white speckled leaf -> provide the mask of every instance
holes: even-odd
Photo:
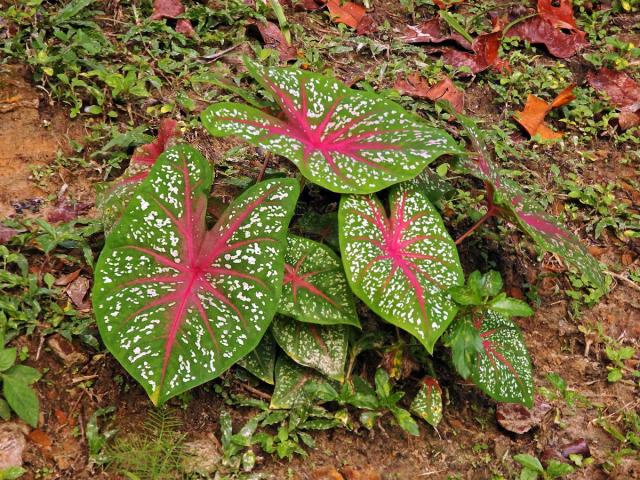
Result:
[[[498,215],[508,220],[527,234],[544,250],[554,253],[562,257],[570,264],[582,272],[591,284],[597,286],[604,284],[604,277],[599,262],[592,256],[588,252],[577,237],[557,223],[556,219],[547,213],[544,207],[525,193],[523,189],[510,179],[502,177],[494,164],[491,154],[484,141],[484,133],[478,128],[474,120],[463,116],[458,116],[479,155],[470,158],[465,162],[465,166],[471,174],[483,180],[496,192],[495,203],[500,207]]]
[[[210,231],[206,231],[205,214],[213,175],[209,163],[199,152],[188,146],[178,146],[164,152],[135,193],[118,225],[108,237],[97,266],[93,302],[101,336],[108,348],[130,374],[140,382],[154,403],[161,404],[171,397],[216,377],[256,347],[275,314],[281,291],[286,232],[299,192],[299,183],[288,178],[262,182],[248,189],[233,202]]]
[[[202,123],[213,136],[237,135],[248,142],[285,157],[292,161],[309,180],[332,191],[342,193],[371,193],[401,181],[413,178],[428,164],[442,154],[460,152],[458,145],[445,131],[429,127],[417,116],[406,111],[400,106],[373,93],[350,89],[334,78],[306,72],[298,68],[265,68],[246,60],[250,74],[269,91],[281,107],[284,120],[276,118],[249,106],[232,103],[221,103],[210,106],[202,114]]]
[[[335,324],[347,324],[360,327],[352,294],[345,277],[342,264],[338,256],[328,247],[318,242],[289,234],[288,239],[288,246],[285,256],[285,268],[282,294],[278,311],[299,321],[328,325]]]
[[[533,406],[534,385],[532,368],[528,352],[519,328],[509,319],[495,312],[486,311],[482,319],[476,320],[475,326],[479,331],[482,339],[484,352],[478,354],[476,360],[471,369],[471,377],[475,384],[488,395],[499,402],[520,403],[528,407]]]
[[[285,355],[280,355],[276,361],[275,374],[275,385],[270,404],[270,409],[290,409],[296,404],[305,402],[309,398],[304,389],[305,385],[309,382],[313,382],[319,384],[325,384],[329,382],[322,375],[311,369],[302,366],[294,362]]]
[[[274,385],[274,376],[275,362],[277,350],[277,345],[270,331],[267,331],[256,348],[238,362],[238,365],[245,369],[252,374],[261,380],[271,385]]]
[[[604,278],[600,264],[586,249],[575,235],[557,224],[557,220],[546,212],[540,204],[531,198],[514,182],[505,178],[501,178],[499,184],[499,195],[505,200],[499,203],[502,209],[502,215],[516,225],[523,231],[528,234],[541,249],[557,254],[583,274],[594,287],[604,285]]]
[[[344,325],[319,325],[298,321],[277,314],[272,324],[272,331],[276,341],[289,357],[301,365],[313,368],[332,379],[342,382],[344,378],[344,369],[348,346],[348,327]]]
[[[435,428],[441,420],[443,411],[442,398],[442,390],[437,380],[432,377],[425,377],[422,381],[422,385],[416,396],[412,402],[410,408],[411,412],[423,419],[428,423]]]
[[[446,292],[450,287],[463,284],[463,274],[456,248],[435,208],[414,182],[406,182],[392,188],[389,197],[391,214],[388,218],[383,206],[375,196],[344,196],[340,202],[339,217],[340,245],[347,278],[352,289],[373,311],[389,322],[411,333],[432,353],[435,343],[453,319],[457,308]]]

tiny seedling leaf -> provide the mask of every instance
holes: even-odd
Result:
[[[428,423],[435,428],[441,420],[443,411],[442,396],[442,391],[437,380],[432,377],[425,377],[422,381],[422,385],[416,396],[412,402],[410,408],[411,412],[423,419]]]

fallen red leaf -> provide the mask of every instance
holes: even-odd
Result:
[[[373,17],[368,14],[364,14],[366,15],[360,20],[356,29],[356,33],[359,35],[367,35],[375,32],[378,28],[377,24]]]
[[[539,15],[549,21],[554,27],[574,30],[578,30],[577,24],[573,12],[572,0],[538,0],[537,6]],[[558,6],[554,6],[554,3],[558,3]]]
[[[175,28],[176,32],[181,33],[188,37],[195,37],[196,33],[189,19],[178,19],[177,23]]]
[[[640,84],[624,72],[619,72],[602,67],[598,72],[589,72],[587,75],[587,80],[590,86],[596,90],[605,93],[610,99],[612,104],[616,106],[621,112],[618,121],[622,129],[627,129],[640,124]]]
[[[432,101],[443,100],[448,100],[457,112],[462,112],[464,104],[464,92],[457,87],[455,85],[450,78],[446,77],[433,86],[429,85],[428,81],[417,73],[413,73],[404,78],[398,78],[393,86],[402,93],[416,98],[427,99]]]
[[[344,478],[335,468],[331,467],[321,467],[311,472],[311,480],[344,480]]]
[[[66,290],[66,294],[72,301],[75,306],[80,309],[84,309],[88,307],[88,305],[84,303],[84,299],[88,291],[90,286],[90,282],[88,278],[84,277],[79,277],[69,284]]]
[[[63,200],[59,200],[53,208],[47,212],[46,220],[50,223],[69,222],[82,215],[88,211],[91,207],[91,205],[86,203],[69,201],[65,199]]]
[[[280,56],[280,60],[285,62],[297,58],[297,49],[291,45],[288,44],[279,27],[275,23],[267,21],[263,22],[252,20],[248,24],[256,28],[266,47],[278,51]]]
[[[569,456],[573,454],[578,454],[587,457],[591,455],[590,449],[588,443],[584,438],[582,438],[561,447],[561,455],[565,458],[569,458]]]
[[[407,26],[401,38],[405,43],[441,43],[447,41],[451,41],[468,50],[472,50],[472,45],[460,34],[453,32],[449,32],[448,26],[438,17],[426,21],[416,26]]]
[[[61,276],[56,279],[54,283],[54,285],[59,286],[66,286],[77,278],[81,272],[81,269],[77,269],[77,270]]]
[[[328,0],[327,6],[331,15],[336,22],[345,24],[355,29],[366,14],[366,9],[361,5],[348,1],[341,4],[339,0]]]
[[[534,405],[532,409],[528,409],[520,404],[506,403],[498,403],[496,411],[496,418],[499,424],[507,430],[518,434],[522,434],[527,432],[541,423],[544,416],[552,407],[537,395],[534,400]]]
[[[564,105],[576,98],[573,92],[575,85],[571,85],[558,94],[558,95],[550,104],[534,95],[529,94],[528,98],[523,110],[515,112],[514,116],[516,120],[527,132],[532,137],[538,136],[544,140],[555,140],[561,138],[563,134],[555,131],[545,124],[544,120],[549,111]]]
[[[434,4],[440,9],[447,9],[451,7],[452,6],[460,4],[464,2],[466,0],[433,0]]]
[[[170,18],[172,19],[177,17],[184,13],[185,9],[184,5],[182,4],[181,0],[154,0],[153,5],[153,12],[149,19],[154,20],[165,18]]]
[[[7,243],[13,238],[20,233],[20,231],[16,229],[11,228],[4,225],[0,224],[0,245],[6,244]]]
[[[535,44],[543,44],[552,55],[559,58],[568,58],[574,55],[582,48],[588,44],[585,32],[578,29],[573,13],[572,2],[568,0],[560,0],[558,8],[554,6],[552,0],[538,0],[537,10],[539,15],[529,18],[515,25],[504,34],[508,37],[517,37]]]
[[[31,431],[28,435],[28,437],[32,442],[36,444],[40,447],[46,449],[50,448],[52,445],[52,441],[48,434],[38,429],[36,429]]]
[[[471,48],[473,53],[461,51],[453,48],[444,49],[442,58],[444,62],[457,68],[464,67],[468,67],[474,75],[491,67],[501,69],[505,68],[505,62],[500,61],[498,54],[500,44],[501,32],[492,32],[492,33],[481,35],[475,38]]]
[[[295,4],[295,8],[299,10],[314,11],[318,10],[324,7],[326,3],[322,0],[304,0],[301,2]]]

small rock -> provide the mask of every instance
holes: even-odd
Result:
[[[0,426],[0,471],[9,468],[22,466],[22,454],[26,444],[25,433],[22,427],[16,423],[5,423]]]
[[[313,471],[311,474],[311,480],[345,480],[343,476],[336,469],[332,467],[323,467]]]
[[[202,475],[208,475],[216,472],[220,464],[221,459],[221,455],[217,446],[213,439],[207,438],[202,438],[184,444],[185,459],[183,461],[183,467],[186,472]]]
[[[355,467],[347,466],[342,469],[342,474],[345,480],[381,480],[381,476],[378,472],[373,469],[368,468],[362,469],[356,469]]]
[[[51,349],[63,362],[67,366],[71,366],[77,364],[83,364],[88,361],[88,357],[83,353],[77,350],[72,343],[60,335],[56,334],[50,337],[47,341],[47,344]]]

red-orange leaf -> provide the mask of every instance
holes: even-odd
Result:
[[[545,124],[544,120],[549,111],[555,108],[565,105],[575,98],[572,92],[576,85],[571,85],[565,88],[550,104],[534,95],[530,94],[523,110],[516,112],[515,117],[516,121],[527,131],[531,137],[539,136],[542,140],[556,140],[562,138],[562,133],[553,130]]]
[[[366,9],[361,5],[348,1],[341,4],[340,0],[328,0],[327,5],[330,13],[336,22],[345,24],[353,28],[357,28],[360,22],[364,17],[366,13]]]
[[[411,96],[415,98],[427,99],[432,101],[443,100],[448,100],[457,112],[462,112],[464,104],[464,92],[457,87],[455,85],[450,78],[446,77],[433,86],[429,85],[428,81],[417,73],[412,73],[403,79],[399,76],[393,86],[403,94]]]
[[[588,72],[587,77],[588,83],[596,90],[605,93],[610,99],[612,104],[616,106],[621,112],[618,120],[622,129],[626,129],[635,126],[640,125],[640,84],[626,73],[614,71],[607,68],[602,68],[597,72]]]

